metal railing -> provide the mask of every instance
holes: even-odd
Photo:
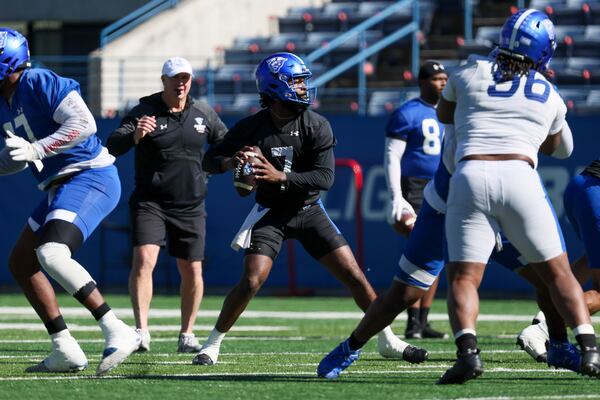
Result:
[[[306,57],[306,61],[310,64],[332,51],[353,37],[358,36],[361,50],[356,54],[313,80],[313,85],[317,87],[325,84],[350,68],[358,64],[358,95],[359,115],[366,115],[366,82],[365,61],[369,57],[412,32],[411,70],[416,77],[419,66],[419,49],[418,36],[420,16],[419,4],[417,0],[400,0],[384,9],[375,15],[369,18],[350,30],[342,34],[322,47],[312,52]],[[412,15],[413,21],[373,44],[367,47],[365,35],[366,30],[388,18],[401,9],[412,4]]]
[[[181,0],[153,0],[103,29],[101,30],[100,44],[102,48],[107,44],[138,26],[149,19],[165,10],[169,9],[177,5]]]

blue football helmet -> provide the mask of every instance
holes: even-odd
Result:
[[[545,13],[534,9],[522,9],[507,19],[502,28],[500,36],[499,52],[517,60],[530,61],[533,65],[533,69],[542,72],[547,68],[557,46],[554,26],[552,22]]]
[[[313,102],[316,96],[316,88],[311,88],[309,83],[312,73],[305,64],[303,60],[292,53],[280,52],[271,55],[265,58],[258,66],[255,74],[257,87],[259,93],[284,102],[291,102],[309,105]],[[294,87],[294,81],[298,78],[303,78],[307,91],[305,96],[299,96]]]
[[[21,66],[30,67],[30,56],[27,39],[20,33],[11,29],[5,28],[0,28],[0,80],[11,74]]]

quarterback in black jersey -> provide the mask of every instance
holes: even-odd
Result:
[[[290,53],[275,53],[262,61],[257,67],[256,80],[263,110],[239,122],[227,133],[222,142],[210,147],[203,160],[203,169],[209,173],[224,173],[247,159],[245,152],[258,145],[262,153],[253,167],[257,183],[256,204],[232,243],[232,248],[245,248],[244,269],[240,282],[228,293],[214,329],[193,362],[200,365],[212,365],[217,362],[221,341],[269,276],[273,263],[286,239],[297,239],[312,257],[318,260],[337,278],[349,288],[358,306],[365,311],[375,298],[376,294],[358,265],[351,250],[343,236],[328,216],[320,200],[320,191],[329,189],[333,182],[335,165],[333,151],[336,142],[329,123],[324,117],[308,109],[314,98],[315,92],[308,84],[312,74],[300,58]],[[399,340],[388,327],[379,334],[379,351],[384,357],[402,358],[415,362],[424,361],[428,353]]]

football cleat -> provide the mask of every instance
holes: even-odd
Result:
[[[200,353],[196,355],[192,361],[192,364],[197,365],[206,365],[211,366],[215,364],[215,362],[208,354],[204,353]]]
[[[131,328],[121,321],[117,319],[111,328],[103,328],[103,332],[105,336],[105,348],[103,352],[101,361],[97,368],[96,374],[99,376],[104,375],[119,365],[130,355],[140,347],[141,342],[141,338],[137,331]]]
[[[413,364],[419,364],[428,360],[429,354],[427,350],[410,345],[404,349],[402,357],[403,360]]]
[[[193,333],[189,334],[185,333],[181,333],[179,337],[178,343],[178,347],[177,352],[180,353],[198,353],[201,349],[201,345],[199,344],[197,339]]]
[[[70,334],[64,335],[52,339],[52,351],[43,361],[36,365],[28,367],[25,371],[30,373],[41,372],[76,372],[81,371],[87,368],[88,364],[87,358],[76,340]]]
[[[418,339],[422,338],[422,328],[419,322],[415,319],[408,318],[410,319],[407,320],[407,324],[404,335],[406,339]]]
[[[349,346],[348,340],[341,343],[322,359],[317,368],[317,375],[322,378],[333,379],[338,378],[342,371],[349,367],[353,363],[358,360],[361,351],[360,349],[352,351]]]
[[[140,336],[140,344],[136,352],[146,352],[150,350],[150,343],[151,337],[148,330],[144,329],[136,328],[135,330]]]
[[[531,325],[522,330],[520,334],[518,335],[516,344],[536,361],[539,362],[547,362],[548,357],[547,350],[549,343],[549,338],[547,326],[544,320],[536,324]]]
[[[582,362],[581,356],[576,346],[568,342],[560,342],[550,341],[547,356],[547,363],[549,367],[567,369],[576,372],[580,372],[580,369]]]
[[[428,322],[422,329],[421,334],[422,338],[439,339],[445,339],[449,337],[448,334],[438,331],[432,328]]]
[[[463,355],[457,352],[457,359],[454,365],[444,373],[444,374],[437,382],[437,384],[461,384],[471,379],[475,379],[484,373],[484,368],[483,363],[479,355],[480,352],[478,348],[477,350]]]
[[[582,375],[594,377],[600,377],[600,354],[597,348],[585,348],[581,357],[581,364],[580,371]]]
[[[403,341],[393,334],[390,328],[386,328],[379,333],[377,337],[377,343],[378,351],[381,356],[385,358],[402,359],[404,350],[409,344]]]

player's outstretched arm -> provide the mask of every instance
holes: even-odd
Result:
[[[53,115],[53,120],[61,126],[52,134],[44,138],[32,143],[40,159],[53,156],[73,147],[95,134],[97,129],[94,117],[77,91],[71,91],[60,103]]]
[[[555,136],[560,136],[560,143],[556,147],[556,148],[550,155],[555,158],[561,159],[565,159],[569,157],[572,153],[574,148],[573,137],[572,132],[566,120],[560,133]]]

